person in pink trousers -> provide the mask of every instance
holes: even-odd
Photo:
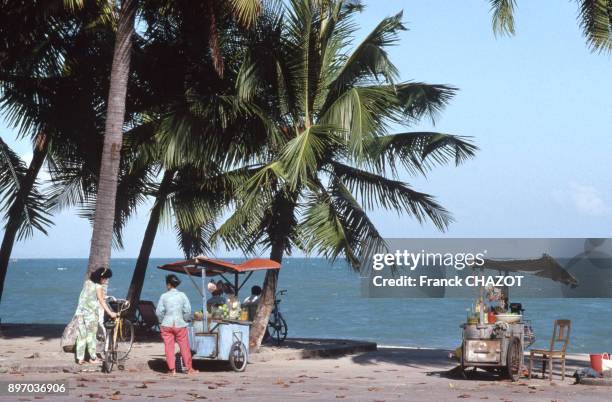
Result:
[[[161,334],[165,347],[165,352],[169,373],[173,375],[176,373],[175,360],[175,343],[178,344],[185,368],[189,375],[198,372],[192,368],[192,358],[188,340],[187,321],[191,313],[191,307],[188,299],[184,293],[176,289],[181,283],[176,275],[171,274],[166,277],[166,282],[167,292],[161,295],[157,306],[156,313],[160,322]]]

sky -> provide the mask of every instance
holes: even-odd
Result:
[[[410,217],[373,209],[371,217],[385,237],[612,237],[612,101],[611,56],[589,53],[576,20],[577,5],[567,0],[532,1],[519,0],[516,15],[516,36],[497,38],[492,33],[488,2],[484,0],[365,0],[366,10],[356,19],[360,26],[357,39],[361,39],[383,18],[404,10],[403,18],[409,31],[402,33],[398,44],[390,52],[391,59],[398,67],[402,80],[452,85],[461,89],[433,126],[429,120],[403,131],[436,131],[469,136],[480,149],[475,158],[462,165],[437,168],[424,177],[401,176],[414,189],[435,195],[438,201],[452,212],[455,222],[442,234],[430,223],[420,224]],[[55,225],[46,236],[39,234],[14,246],[13,258],[63,258],[88,256],[91,226],[73,211],[66,211],[54,217]],[[123,250],[113,250],[113,257],[137,257],[151,204],[142,206],[125,230]],[[182,257],[171,227],[159,231],[151,257]],[[32,158],[29,141],[15,140],[15,133],[0,122],[0,136],[25,158]],[[238,252],[218,250],[216,256],[240,256]]]

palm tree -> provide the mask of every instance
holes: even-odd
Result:
[[[119,8],[115,11],[117,24],[115,48],[110,77],[110,86],[107,107],[107,116],[102,155],[93,229],[88,266],[88,273],[99,267],[109,265],[113,232],[113,218],[115,214],[115,204],[122,142],[126,97],[130,67],[130,56],[136,11],[139,7],[138,0],[122,0]],[[252,21],[259,8],[258,1],[250,0],[234,0],[229,3],[240,19],[246,22]],[[216,31],[215,22],[215,8],[212,0],[206,2],[210,16],[210,28],[212,32]],[[161,2],[165,7],[156,11],[168,8],[174,9],[174,5],[183,2],[162,0]],[[69,4],[82,6],[82,0],[66,0]],[[218,42],[212,40],[213,56]],[[217,62],[217,72],[222,73],[222,66]],[[146,4],[150,9],[151,4]]]
[[[11,150],[5,142],[0,138],[0,198],[3,202],[3,206],[0,210],[7,210],[4,218],[7,222],[0,252],[0,274],[0,301],[2,297],[3,288],[13,244],[16,238],[23,238],[31,235],[34,228],[46,234],[46,228],[51,222],[48,217],[48,213],[44,198],[39,192],[36,185],[36,178],[38,171],[42,165],[48,143],[42,135],[36,138],[35,153],[29,167],[23,162],[15,152]]]
[[[148,3],[143,12],[143,20],[146,24],[142,54],[135,55],[135,69],[141,80],[149,84],[148,134],[140,135],[139,144],[134,146],[144,155],[138,163],[155,165],[163,174],[154,194],[154,200],[127,296],[132,306],[136,306],[141,294],[150,255],[160,222],[174,218],[179,243],[187,258],[209,250],[207,242],[219,212],[226,207],[240,172],[228,170],[231,164],[248,157],[257,149],[256,143],[264,140],[248,133],[254,119],[236,110],[230,100],[235,96],[235,80],[241,59],[232,42],[235,31],[252,25],[260,10],[260,2],[256,0],[232,0],[227,8],[223,3],[204,2],[195,6],[192,2],[162,1],[158,3]],[[206,21],[207,29],[201,29],[202,21]]]
[[[72,206],[81,206],[81,216],[93,219],[99,171],[109,80],[110,63],[115,35],[112,26],[105,21],[100,21],[101,12],[97,4],[91,3],[76,10],[66,10],[61,1],[44,3],[48,8],[33,4],[21,4],[17,7],[9,7],[1,13],[0,31],[2,39],[0,53],[4,56],[0,62],[0,95],[1,109],[9,124],[17,128],[21,136],[31,136],[35,146],[27,180],[23,179],[19,188],[23,195],[15,200],[34,198],[49,212]],[[122,247],[121,230],[126,221],[144,197],[140,192],[144,182],[150,181],[150,169],[128,169],[131,160],[128,149],[121,159],[121,173],[114,223],[115,245]],[[17,213],[17,202],[8,217],[1,253],[0,278],[5,276],[11,250],[19,225],[27,223],[27,215]],[[127,121],[132,125],[141,102],[147,102],[144,90],[133,85],[131,89],[134,94],[128,101]],[[51,176],[51,185],[43,196],[30,183],[35,183],[36,175],[43,165],[45,160]]]
[[[579,10],[578,20],[589,47],[592,51],[597,51],[610,53],[612,50],[612,0],[576,0]],[[516,0],[489,0],[493,17],[493,29],[496,34],[505,34],[512,35],[515,33],[514,20],[514,14],[516,6]]]
[[[126,106],[126,97],[130,67],[130,60],[136,11],[138,4],[138,0],[122,0],[119,8],[116,12],[117,26],[115,44],[110,75],[110,83],[106,111],[106,122],[101,160],[92,237],[88,265],[87,274],[100,267],[109,267],[110,260],[115,212],[115,205],[120,164]]]
[[[474,154],[476,147],[463,138],[441,133],[428,132],[388,134],[391,126],[408,126],[428,115],[433,118],[453,96],[455,88],[444,85],[432,85],[416,82],[398,82],[398,71],[389,59],[386,49],[396,43],[398,32],[405,29],[401,22],[401,14],[385,19],[351,52],[346,51],[356,27],[353,17],[362,7],[358,1],[338,1],[291,0],[287,9],[273,8],[264,12],[255,29],[245,40],[246,56],[237,79],[238,104],[259,118],[267,136],[267,142],[258,162],[244,166],[249,178],[241,187],[237,196],[236,210],[215,234],[213,240],[223,240],[229,248],[239,247],[249,254],[262,247],[270,250],[270,258],[278,262],[295,247],[334,260],[342,254],[356,270],[370,252],[387,247],[384,240],[367,214],[367,210],[380,207],[412,216],[420,222],[429,220],[443,231],[451,220],[450,214],[429,195],[415,190],[398,179],[398,166],[423,174],[436,165],[452,160],[457,164]],[[251,333],[251,345],[256,348],[260,345],[273,304],[278,272],[269,271],[264,280],[263,293]]]
[[[33,144],[33,155],[29,165],[25,170],[21,169],[22,162],[11,158],[7,146],[3,144],[4,166],[11,174],[4,177],[14,181],[11,187],[4,187],[3,207],[7,210],[5,229],[0,250],[0,299],[14,242],[32,233],[32,227],[45,233],[45,227],[51,223],[48,218],[50,205],[37,188],[37,176],[53,148],[52,143],[59,144],[58,134],[61,126],[65,124],[63,110],[68,105],[74,110],[73,99],[63,97],[70,82],[65,73],[70,50],[74,45],[75,39],[82,36],[82,30],[75,22],[75,15],[64,10],[60,1],[49,1],[44,6],[10,1],[0,4],[0,93],[0,107],[9,124],[18,130],[20,137],[31,137]],[[86,10],[81,16],[91,15],[90,10]],[[70,93],[77,88],[72,87]]]

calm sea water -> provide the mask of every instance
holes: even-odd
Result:
[[[461,340],[460,324],[464,318],[471,301],[462,299],[369,299],[361,297],[359,276],[342,263],[331,264],[321,259],[286,259],[280,274],[280,288],[289,290],[281,302],[281,310],[288,322],[290,337],[307,337],[348,338],[375,341],[383,345],[455,348]],[[73,314],[81,287],[86,264],[86,259],[20,259],[11,261],[0,311],[0,319],[6,323],[67,323]],[[551,338],[553,320],[557,318],[570,318],[573,324],[570,352],[612,352],[612,299],[532,299],[522,301],[528,318],[532,320],[537,338],[536,347],[545,347]],[[113,259],[112,266],[114,275],[109,286],[109,294],[125,298],[135,259]],[[164,272],[155,267],[172,261],[165,259],[154,259],[150,262],[142,298],[156,302],[164,289]],[[180,288],[187,293],[194,307],[200,308],[200,296],[185,276]],[[242,298],[247,296],[252,285],[262,283],[263,275],[258,273],[253,275],[241,293]]]

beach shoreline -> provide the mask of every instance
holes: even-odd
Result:
[[[164,373],[163,343],[155,339],[135,343],[124,371],[114,371],[110,374],[104,374],[89,366],[84,369],[72,363],[73,356],[59,351],[58,326],[47,327],[47,331],[41,331],[45,326],[14,325],[9,332],[3,324],[0,346],[0,381],[68,381],[70,392],[69,397],[48,397],[57,400],[95,400],[108,399],[135,400],[155,398],[168,398],[172,400],[247,400],[252,399],[265,400],[326,399],[439,401],[444,399],[537,401],[546,400],[569,401],[577,400],[600,401],[608,395],[607,387],[573,385],[574,379],[570,377],[575,369],[588,366],[588,356],[583,354],[569,356],[568,375],[564,381],[556,374],[552,383],[547,380],[523,378],[515,383],[482,373],[469,380],[448,377],[444,374],[458,364],[448,358],[448,349],[381,346],[373,350],[353,351],[326,357],[321,357],[254,360],[244,373],[234,373],[223,363],[196,361],[195,366],[201,372],[193,376],[181,375],[172,378]],[[29,371],[6,369],[8,361],[20,361]],[[33,368],[38,366],[43,372],[36,372]],[[55,367],[47,365],[55,361]]]

